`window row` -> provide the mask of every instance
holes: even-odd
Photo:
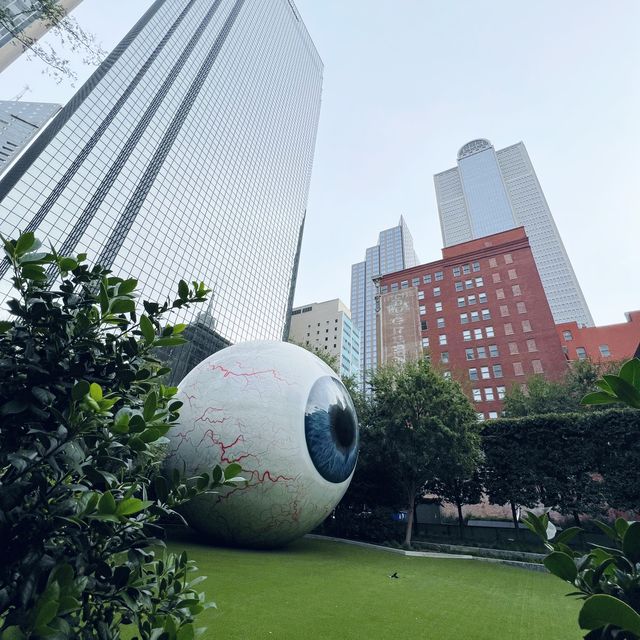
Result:
[[[491,369],[487,366],[480,367],[480,369],[474,368],[469,368],[468,370],[469,380],[476,381],[480,379],[491,379],[491,370],[492,368],[494,378],[503,378],[503,370],[501,364],[497,364],[493,365]]]
[[[489,387],[482,389],[476,388],[472,389],[472,396],[474,402],[483,402],[483,392],[484,394],[484,401],[494,401],[496,398],[496,393],[499,400],[504,399],[506,392],[506,387],[500,386],[495,388],[495,394],[493,388]]]
[[[465,348],[466,361],[472,361],[477,358],[478,359],[483,359],[487,358],[487,348],[488,350],[489,357],[499,357],[499,350],[498,346],[494,344],[487,347],[482,346],[478,347],[474,350],[474,348]]]
[[[484,281],[483,277],[477,277],[474,279],[469,279],[464,281],[464,283],[461,281],[456,281],[454,285],[455,286],[455,290],[459,292],[465,289],[471,289],[475,287],[478,288],[484,287]]]
[[[470,305],[476,304],[478,302],[482,304],[487,302],[487,294],[483,292],[476,296],[475,294],[469,295],[465,298],[464,296],[457,298],[457,307],[465,307],[467,304]]]
[[[463,341],[470,341],[473,339],[478,340],[483,339],[483,328],[477,328],[473,330],[464,330],[462,333]],[[489,338],[495,337],[494,326],[488,326],[484,328],[484,337]]]
[[[480,311],[473,311],[469,313],[464,313],[460,314],[460,324],[466,324],[470,322],[476,322],[481,319],[486,321],[491,319],[491,314],[489,309],[484,309]]]
[[[458,266],[452,268],[452,272],[454,277],[458,277],[463,274],[466,275],[472,272],[476,272],[480,271],[480,265],[479,261],[475,261],[469,264]]]

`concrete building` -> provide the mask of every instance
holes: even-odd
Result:
[[[38,134],[41,130],[62,107],[57,104],[11,101],[0,101],[0,176]]]
[[[465,144],[458,153],[457,166],[434,176],[435,187],[443,240],[443,246],[447,247],[521,226],[525,228],[543,285],[556,323],[575,321],[581,325],[593,326],[592,318],[524,144],[520,142],[497,151],[487,139],[478,139]]]
[[[380,282],[380,295],[414,288],[417,295],[424,353],[444,374],[458,379],[474,403],[479,419],[498,418],[502,409],[502,399],[509,386],[515,383],[525,384],[527,379],[534,374],[543,374],[550,379],[558,379],[565,374],[567,363],[528,240],[523,227],[514,229],[444,248],[440,260],[383,276]]]
[[[625,312],[626,322],[598,327],[584,327],[575,322],[559,324],[556,328],[567,358],[572,361],[577,360],[589,359],[595,362],[617,361],[626,360],[634,357],[640,357],[640,311]]]
[[[292,0],[156,0],[134,27],[0,181],[0,234],[12,238],[25,229],[33,232],[47,247],[50,243],[62,254],[86,252],[93,260],[123,277],[134,276],[140,280],[140,299],[161,300],[174,295],[179,279],[203,281],[214,290],[210,315],[216,319],[215,336],[204,327],[201,335],[211,334],[213,345],[255,339],[280,340],[287,337],[312,167],[321,96],[323,64]],[[183,309],[172,320],[198,327],[197,308]],[[10,292],[6,262],[1,266],[0,303]]]
[[[29,43],[33,43],[43,36],[52,26],[51,22],[45,19],[36,11],[32,10],[33,4],[32,0],[5,0],[1,3],[3,10],[7,11],[10,16],[15,16],[13,23],[13,28],[10,32],[5,26],[0,26],[0,73],[29,48]],[[68,13],[80,4],[81,0],[57,0],[64,13]]]
[[[378,243],[366,250],[364,261],[352,265],[351,280],[351,308],[353,324],[359,329],[361,340],[360,369],[363,374],[363,385],[365,372],[375,370],[377,366],[377,353],[378,349],[376,323],[376,287],[373,279],[389,273],[417,265],[419,261],[413,247],[413,240],[405,221],[401,215],[398,225],[383,231],[379,235]]]
[[[353,376],[359,379],[360,371],[360,334],[357,328],[353,325],[350,312],[344,303],[338,299],[303,306],[292,309],[289,339],[296,343],[322,351],[338,358],[339,367],[338,371],[341,377]]]

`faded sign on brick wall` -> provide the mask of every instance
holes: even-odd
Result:
[[[419,316],[418,289],[411,287],[400,291],[380,295],[379,325],[380,329],[379,352],[379,363],[384,364],[396,364],[401,365],[409,361],[421,358],[423,354]]]

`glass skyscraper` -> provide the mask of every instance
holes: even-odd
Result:
[[[444,247],[446,247],[521,226],[525,228],[555,323],[575,321],[582,325],[593,326],[593,320],[523,142],[497,151],[487,139],[477,139],[466,144],[459,150],[456,167],[435,175],[434,179]]]
[[[28,229],[63,254],[83,252],[118,275],[139,277],[142,298],[161,300],[174,293],[179,279],[202,280],[214,289],[207,327],[216,332],[217,342],[281,338],[286,335],[292,302],[320,108],[323,65],[292,0],[157,0],[0,183],[0,233],[11,238]],[[0,301],[10,292],[3,262]],[[181,321],[196,323],[197,310],[188,310]]]
[[[412,236],[402,215],[398,225],[383,231],[379,235],[378,244],[367,249],[364,261],[352,265],[351,280],[351,316],[353,324],[357,327],[360,333],[360,369],[363,375],[363,385],[368,371],[374,371],[377,367],[376,285],[373,279],[383,275],[418,265],[419,261],[414,249]]]

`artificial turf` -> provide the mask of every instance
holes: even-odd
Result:
[[[208,598],[216,602],[218,608],[208,610],[199,616],[198,624],[209,627],[204,637],[231,640],[383,640],[414,638],[424,640],[577,640],[582,637],[577,625],[579,603],[563,596],[569,591],[562,582],[550,575],[502,565],[468,560],[408,557],[329,541],[302,539],[281,551],[249,551],[180,543],[169,545],[177,550],[185,548],[208,580],[201,585]],[[396,571],[399,579],[389,578]]]

